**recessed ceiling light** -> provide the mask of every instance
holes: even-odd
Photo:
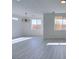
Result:
[[[61,0],[62,5],[63,4],[66,3],[66,0]]]
[[[17,2],[20,2],[22,0],[17,0]]]

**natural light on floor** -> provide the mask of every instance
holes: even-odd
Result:
[[[47,43],[47,47],[49,45],[66,45],[66,43]]]
[[[22,38],[17,38],[12,40],[12,44],[18,43],[25,40],[31,39],[33,37],[20,37]]]

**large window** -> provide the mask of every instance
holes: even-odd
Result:
[[[32,29],[34,30],[42,28],[41,27],[41,20],[39,19],[32,19]]]
[[[55,30],[59,31],[64,30],[66,30],[66,18],[62,16],[56,16],[55,19]]]

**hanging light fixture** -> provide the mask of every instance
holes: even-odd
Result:
[[[61,0],[61,3],[64,4],[66,3],[66,0]]]

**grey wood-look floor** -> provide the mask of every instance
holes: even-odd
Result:
[[[46,45],[47,41],[46,39],[46,41],[41,38],[31,38],[33,39],[26,40],[12,45],[12,59],[66,59],[66,46],[64,45],[54,45],[48,46]]]

